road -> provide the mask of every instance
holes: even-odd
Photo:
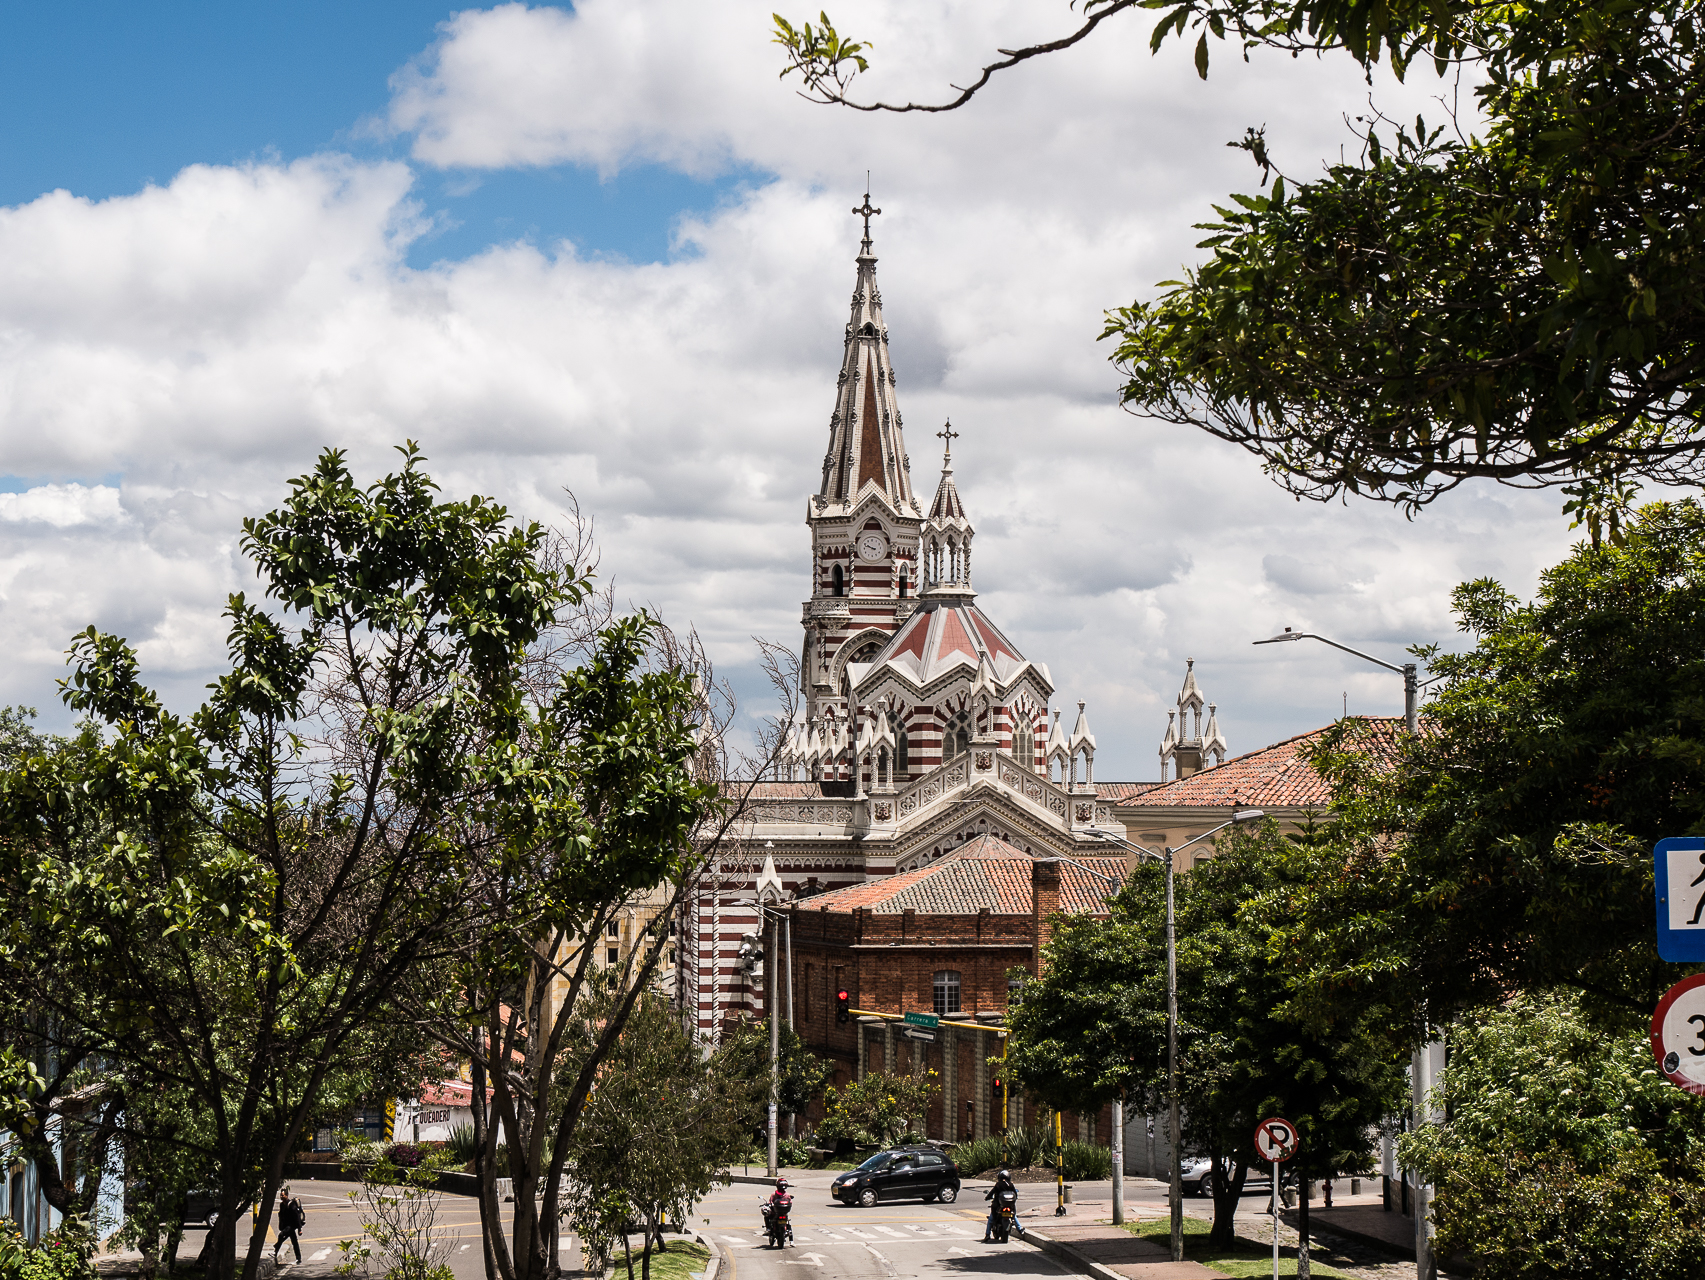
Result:
[[[826,1192],[832,1175],[804,1175],[795,1187],[794,1218],[795,1245],[778,1251],[765,1246],[758,1203],[767,1195],[766,1187],[746,1184],[717,1189],[699,1206],[694,1225],[712,1236],[725,1252],[727,1272],[717,1280],[889,1280],[901,1276],[943,1280],[983,1276],[1052,1278],[1072,1274],[1033,1247],[1014,1240],[1004,1245],[981,1244],[986,1207],[980,1190],[968,1185],[961,1200],[953,1205],[890,1202],[869,1209],[839,1206]],[[1042,1203],[1042,1192],[1024,1188],[1020,1211]]]

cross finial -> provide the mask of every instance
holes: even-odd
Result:
[[[853,214],[863,216],[864,224],[862,247],[867,254],[871,247],[870,221],[871,215],[880,215],[882,209],[871,206],[868,185],[862,205],[852,209]]]
[[[963,434],[953,430],[949,420],[942,430],[935,433],[937,437],[944,439],[944,456],[943,469],[946,470],[950,464],[951,458],[951,440]]]

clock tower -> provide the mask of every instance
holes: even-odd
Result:
[[[819,491],[810,500],[807,516],[813,555],[813,591],[803,610],[804,641],[801,670],[804,715],[832,733],[847,726],[848,664],[868,661],[915,609],[922,576],[920,555],[925,514],[914,496],[895,389],[897,379],[890,356],[870,232],[870,218],[879,213],[867,196],[854,213],[863,218],[864,232],[856,262],[857,275]]]

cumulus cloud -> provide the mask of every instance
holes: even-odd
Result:
[[[956,478],[979,530],[975,566],[985,605],[1028,655],[1049,663],[1064,700],[1088,699],[1108,776],[1145,777],[1188,655],[1238,750],[1325,722],[1349,688],[1353,710],[1398,710],[1395,683],[1332,655],[1250,649],[1249,640],[1295,624],[1397,655],[1406,643],[1450,638],[1449,586],[1488,573],[1523,591],[1566,541],[1549,497],[1489,490],[1466,491],[1412,522],[1372,506],[1298,506],[1228,445],[1121,414],[1098,331],[1103,308],[1131,300],[1189,260],[1210,200],[1255,184],[1247,159],[1222,143],[1263,122],[1284,164],[1303,176],[1349,140],[1339,116],[1363,109],[1368,89],[1348,65],[1222,56],[1204,85],[1181,48],[1150,59],[1140,23],[1001,79],[973,108],[947,117],[873,117],[809,106],[779,82],[766,5],[585,0],[571,11],[515,5],[459,13],[395,80],[383,125],[406,138],[412,163],[325,154],[266,164],[190,167],[165,184],[101,202],[58,191],[0,213],[0,442],[6,472],[48,482],[0,498],[0,636],[10,653],[0,698],[46,703],[67,637],[91,622],[129,635],[175,699],[192,699],[220,660],[224,595],[254,586],[236,540],[242,515],[266,509],[323,446],[346,446],[362,474],[390,465],[392,444],[419,439],[446,490],[490,493],[530,518],[560,519],[566,485],[596,517],[618,593],[700,627],[727,671],[749,673],[751,633],[792,641],[807,580],[805,512],[825,441],[858,230],[848,211],[873,170],[880,271],[917,487],[934,487],[934,429],[949,415],[961,431]],[[407,249],[443,216],[423,193],[422,168],[468,180],[504,167],[582,164],[610,174],[639,161],[703,175],[739,168],[762,174],[712,212],[678,219],[667,260],[632,264],[560,244],[499,244],[463,260],[411,268]],[[881,58],[870,91],[932,95],[999,46],[1057,34],[1068,13],[1015,3],[870,5],[858,18]],[[1419,77],[1376,92],[1409,115],[1437,90]]]

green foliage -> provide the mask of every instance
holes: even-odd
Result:
[[[1529,996],[1461,1021],[1451,1033],[1452,1054],[1436,1093],[1447,1119],[1400,1139],[1400,1156],[1437,1185],[1436,1218],[1442,1250],[1474,1253],[1487,1280],[1514,1280],[1559,1275],[1645,1275],[1667,1280],[1699,1275],[1705,1267],[1705,1101],[1671,1086],[1657,1074],[1647,1039],[1635,1032],[1608,1039],[1595,1029],[1572,997]]]
[[[1390,13],[1393,62],[1430,35],[1477,64],[1485,137],[1467,137],[1443,126],[1378,120],[1367,127],[1361,155],[1309,183],[1276,182],[1270,195],[1234,195],[1205,229],[1211,258],[1158,299],[1111,313],[1107,333],[1120,339],[1115,358],[1128,378],[1122,399],[1141,413],[1196,425],[1253,451],[1291,492],[1321,499],[1347,491],[1416,507],[1471,476],[1540,484],[1631,474],[1673,482],[1698,478],[1705,382],[1697,376],[1705,226],[1696,204],[1705,106],[1693,92],[1705,12],[1691,0],[1607,4],[1571,0],[1533,5],[1463,6],[1450,18],[1419,5]],[[1367,59],[1371,49],[1332,19],[1376,12],[1367,6],[1331,4],[1295,9],[1287,39],[1305,16],[1311,33]],[[1232,6],[1276,17],[1276,5]]]
[[[743,1018],[727,1030],[717,1052],[719,1073],[726,1079],[742,1081],[746,1101],[744,1119],[754,1129],[766,1126],[771,1072],[768,1022]],[[778,1028],[777,1085],[778,1115],[801,1114],[820,1095],[833,1072],[832,1064],[811,1054],[802,1035],[785,1024]]]
[[[457,1164],[465,1164],[473,1159],[476,1145],[473,1127],[471,1123],[455,1125],[451,1130],[447,1148]]]
[[[75,1218],[43,1236],[36,1247],[26,1245],[16,1221],[0,1217],[0,1280],[96,1280],[96,1271],[91,1260],[95,1244],[83,1219]]]
[[[1705,603],[1705,510],[1691,501],[1645,506],[1626,529],[1622,545],[1584,546],[1543,576],[1534,602],[1523,605],[1490,580],[1466,584],[1453,597],[1459,624],[1475,641],[1463,654],[1422,653],[1445,681],[1429,703],[1420,738],[1396,740],[1352,721],[1326,739],[1317,764],[1333,780],[1340,820],[1287,904],[1293,923],[1281,925],[1300,1000],[1324,1019],[1375,1002],[1418,1035],[1423,1004],[1436,1026],[1465,1009],[1495,1005],[1508,991],[1572,988],[1585,993],[1594,1016],[1628,1030],[1640,1024],[1683,968],[1658,960],[1652,934],[1651,844],[1663,837],[1705,831],[1705,643],[1694,620]]]
[[[900,1140],[912,1123],[920,1123],[940,1089],[937,1072],[930,1070],[920,1076],[892,1074],[878,1071],[868,1072],[862,1080],[852,1081],[837,1089],[831,1086],[825,1093],[826,1115],[816,1129],[820,1137],[831,1140],[850,1138],[862,1144],[890,1145]]]
[[[1402,1061],[1380,1015],[1367,1008],[1338,1020],[1307,1025],[1294,1015],[1290,967],[1269,949],[1289,897],[1307,884],[1313,832],[1291,841],[1269,823],[1256,833],[1228,832],[1217,840],[1215,856],[1176,880],[1178,972],[1178,1059],[1186,1148],[1231,1162],[1231,1185],[1216,1185],[1216,1243],[1228,1243],[1242,1170],[1256,1159],[1252,1137],[1258,1120],[1277,1113],[1294,1121],[1303,1137],[1299,1164],[1315,1174],[1371,1167],[1370,1130],[1403,1095]],[[1166,1084],[1165,899],[1162,868],[1144,862],[1112,900],[1107,920],[1083,917],[1058,921],[1042,978],[1031,981],[1012,1016],[1006,1068],[1049,1107],[1087,1112],[1120,1095],[1152,1111],[1164,1109]]]
[[[642,1267],[648,1267],[653,1235],[665,1222],[683,1223],[743,1144],[744,1083],[725,1079],[681,1028],[675,1011],[660,996],[648,995],[641,999],[600,1067],[597,1090],[588,1098],[573,1134],[569,1157],[575,1180],[566,1208],[570,1222],[594,1257],[609,1257],[614,1243],[636,1229],[643,1233]],[[603,1026],[622,992],[604,988],[585,1001],[576,1016],[582,1035],[569,1049],[559,1071],[572,1080],[596,1045],[593,1029]]]
[[[372,1260],[378,1259],[385,1280],[450,1280],[449,1259],[452,1241],[436,1228],[441,1199],[434,1189],[439,1174],[452,1162],[448,1153],[430,1153],[411,1168],[398,1165],[382,1144],[357,1144],[344,1151],[344,1164],[361,1171],[361,1188],[348,1193],[348,1198],[361,1214],[362,1237],[340,1241],[341,1260],[335,1270],[344,1277],[369,1271]]]

